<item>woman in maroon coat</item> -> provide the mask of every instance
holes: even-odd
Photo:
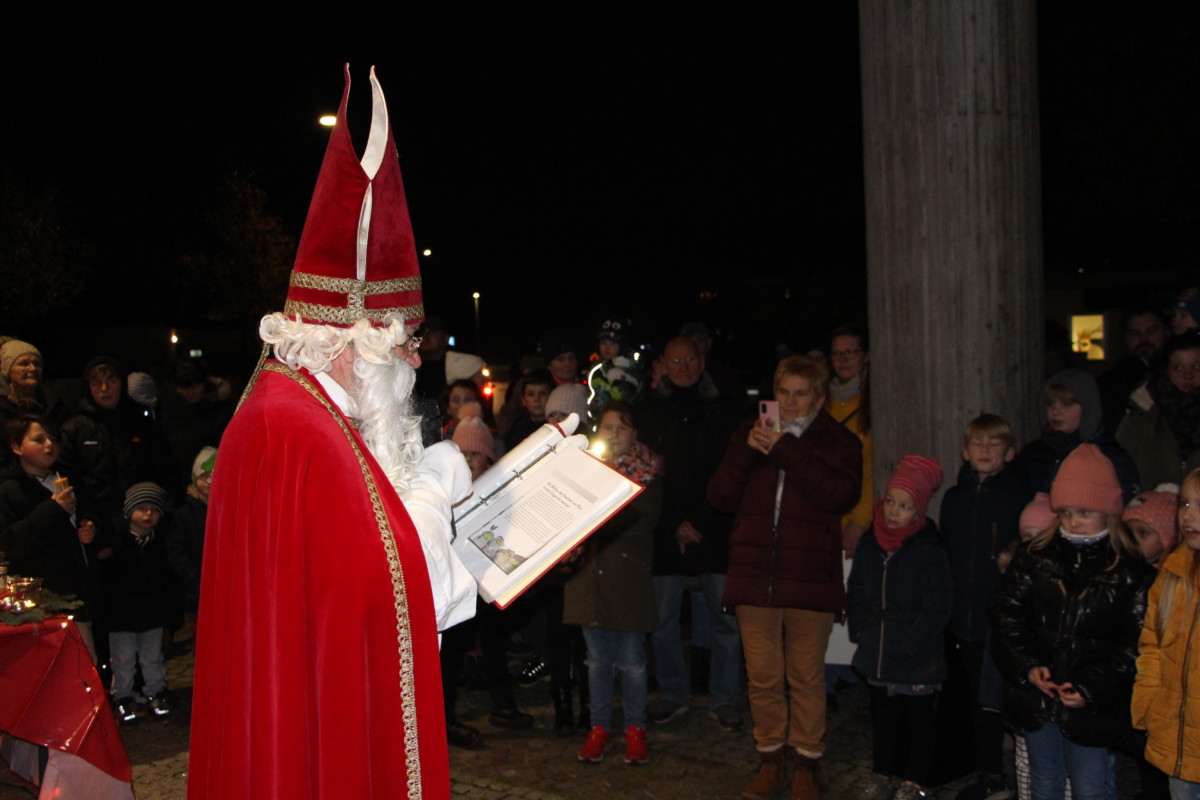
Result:
[[[792,356],[779,363],[774,378],[774,395],[779,404],[779,431],[751,420],[734,434],[721,464],[708,486],[709,499],[717,509],[737,514],[731,545],[724,604],[735,609],[742,636],[755,738],[761,761],[758,775],[743,789],[743,798],[765,798],[784,788],[789,778],[784,756],[790,755],[795,768],[792,797],[817,798],[817,765],[824,754],[825,706],[824,653],[835,615],[844,611],[845,600],[842,574],[841,517],[856,503],[861,486],[861,445],[858,439],[823,411],[828,380],[827,368],[807,357]]]

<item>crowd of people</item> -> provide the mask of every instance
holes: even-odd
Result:
[[[743,668],[760,768],[741,791],[745,798],[820,797],[826,709],[846,680],[868,684],[874,746],[869,797],[916,799],[947,774],[976,773],[960,798],[1113,798],[1116,792],[1112,753],[1123,752],[1139,762],[1144,799],[1194,789],[1196,747],[1186,701],[1197,573],[1189,571],[1200,540],[1187,499],[1200,485],[1190,410],[1200,384],[1200,344],[1186,292],[1176,305],[1173,333],[1165,314],[1137,308],[1123,318],[1129,354],[1098,378],[1082,364],[1063,365],[1044,380],[1045,428],[1022,447],[1005,418],[989,413],[964,423],[962,462],[937,514],[929,505],[943,482],[942,465],[922,454],[906,454],[875,498],[870,477],[871,420],[866,336],[852,325],[834,330],[825,350],[787,356],[778,362],[769,394],[779,406],[755,414],[738,380],[718,382],[723,368],[706,358],[707,329],[693,322],[644,362],[623,336],[629,321],[606,320],[599,328],[589,367],[581,371],[528,369],[514,382],[508,405],[492,418],[474,401],[466,419],[446,405],[447,431],[469,430],[488,452],[487,461],[538,426],[573,411],[593,423],[619,468],[653,490],[594,535],[585,548],[508,611],[493,648],[504,649],[513,630],[529,631],[535,652],[514,680],[528,685],[549,673],[559,732],[587,729],[579,760],[600,762],[623,727],[626,764],[649,760],[648,723],[667,723],[694,710],[693,699],[704,695],[714,722],[733,732],[744,726],[736,700]],[[969,698],[961,737],[972,743],[968,764],[939,765],[938,741],[948,697]],[[507,693],[495,691],[494,726],[531,726]],[[576,624],[584,631],[584,707],[573,724],[569,686],[579,685]],[[575,353],[558,331],[542,337],[543,364]],[[1015,775],[1005,775],[1005,731],[1015,737]],[[478,746],[478,731],[456,722],[457,745]],[[605,402],[615,374],[620,400]],[[1160,590],[1172,586],[1165,613]],[[1156,648],[1169,638],[1170,659]],[[489,682],[509,677],[486,669]]]
[[[1006,797],[1014,784],[1021,798],[1112,798],[1115,790],[1111,752],[1126,752],[1140,763],[1143,797],[1195,797],[1200,771],[1189,689],[1200,571],[1200,339],[1184,295],[1173,327],[1154,309],[1137,308],[1124,317],[1129,354],[1098,379],[1080,365],[1062,368],[1044,382],[1045,429],[1019,449],[1006,419],[988,413],[966,423],[957,482],[944,494],[936,523],[928,505],[944,480],[940,464],[918,453],[902,457],[879,498],[872,497],[868,339],[854,326],[835,329],[825,350],[786,356],[775,367],[769,405],[754,409],[737,374],[709,356],[711,333],[691,322],[657,352],[635,348],[628,319],[604,320],[586,363],[565,331],[548,330],[534,355],[514,367],[506,403],[493,410],[482,359],[447,349],[441,320],[430,317],[416,399],[424,442],[452,441],[475,479],[524,436],[575,413],[615,468],[647,489],[504,612],[477,600],[476,617],[444,629],[440,660],[449,743],[481,747],[484,734],[455,717],[456,689],[472,676],[492,695],[492,726],[529,728],[534,718],[518,709],[513,686],[550,678],[557,733],[585,733],[578,760],[599,763],[621,731],[628,765],[649,761],[648,729],[693,711],[692,698],[705,696],[714,722],[732,732],[744,727],[737,699],[744,675],[760,768],[741,792],[745,798],[820,797],[827,703],[847,680],[868,683],[874,747],[872,798],[921,798],[938,777],[937,732],[947,681],[965,681],[976,780],[959,794],[961,799]],[[44,385],[41,353],[31,343],[9,338],[0,347],[7,462],[0,474],[0,547],[12,573],[42,577],[48,590],[83,600],[75,622],[97,665],[104,666],[119,720],[171,713],[178,699],[164,683],[163,656],[186,615],[198,614],[208,490],[224,428],[234,412],[232,387],[192,358],[179,363],[162,403],[154,379],[101,354],[85,363],[74,410]],[[531,652],[519,674],[509,674],[508,652],[522,643]],[[1016,737],[1016,776],[1005,775],[1005,730]]]
[[[923,455],[904,456],[879,498],[872,498],[867,339],[855,326],[835,329],[826,350],[781,359],[770,389],[778,408],[756,414],[736,373],[708,355],[713,337],[703,324],[690,323],[658,353],[634,348],[629,320],[604,320],[585,368],[565,331],[543,334],[536,354],[515,367],[505,404],[493,410],[480,358],[448,349],[441,320],[429,318],[418,383],[424,442],[454,441],[475,477],[536,428],[576,413],[588,433],[607,444],[605,459],[648,489],[504,612],[478,601],[477,617],[444,630],[442,664],[448,740],[461,747],[481,747],[484,734],[455,717],[455,696],[464,676],[474,675],[492,694],[491,725],[529,728],[534,719],[517,707],[513,686],[549,676],[558,733],[587,732],[577,758],[598,763],[623,730],[626,764],[645,764],[651,756],[646,729],[692,711],[691,697],[706,696],[712,718],[727,731],[744,727],[737,699],[744,671],[760,769],[742,791],[745,798],[819,797],[827,701],[846,680],[865,680],[870,690],[875,797],[918,798],[934,782],[939,701],[950,675],[966,676],[977,779],[960,797],[995,798],[1009,791],[1002,754],[1005,729],[1017,734],[1017,788],[1023,798],[1111,798],[1113,747],[1141,759],[1144,797],[1166,797],[1166,784],[1196,778],[1185,692],[1200,544],[1200,455],[1200,332],[1138,308],[1124,318],[1130,354],[1097,379],[1083,367],[1069,366],[1045,380],[1046,428],[1019,451],[1007,421],[990,413],[968,422],[957,484],[946,492],[936,525],[927,505],[942,482],[941,466]],[[44,385],[41,353],[30,343],[10,338],[0,346],[1,408],[11,457],[0,475],[0,541],[12,573],[44,577],[46,589],[84,600],[75,618],[89,650],[107,674],[118,719],[170,713],[177,699],[164,683],[163,657],[185,616],[198,613],[208,489],[222,433],[233,412],[233,388],[194,359],[181,361],[161,405],[154,379],[101,355],[86,362],[74,411]],[[531,650],[522,671],[508,674],[514,638]],[[839,656],[838,637],[852,640],[852,671]]]
[[[629,766],[652,759],[647,727],[684,717],[703,696],[715,725],[740,732],[743,670],[759,767],[740,792],[748,800],[821,797],[827,707],[845,681],[868,684],[873,746],[869,798],[923,798],[938,776],[937,728],[956,680],[966,705],[975,776],[959,800],[997,800],[1010,794],[1002,753],[1005,730],[1014,735],[1017,794],[1033,800],[1109,800],[1115,793],[1111,753],[1119,749],[1139,760],[1144,798],[1200,798],[1200,737],[1193,679],[1200,590],[1200,294],[1184,291],[1167,320],[1156,308],[1133,308],[1124,321],[1129,354],[1098,379],[1083,367],[1061,363],[1044,383],[1045,430],[1018,450],[1009,422],[995,413],[947,423],[964,431],[961,466],[935,520],[929,506],[943,481],[943,466],[924,454],[903,455],[878,498],[874,493],[868,336],[860,327],[838,327],[818,349],[780,354],[769,387],[752,407],[745,377],[716,357],[711,330],[691,321],[660,347],[644,350],[624,317],[604,320],[586,349],[559,328],[544,331],[533,354],[512,369],[505,403],[493,409],[481,357],[452,350],[446,324],[426,314],[406,199],[382,89],[371,71],[372,129],[360,158],[347,132],[348,64],[345,87],[283,305],[258,324],[264,350],[236,413],[233,387],[192,358],[177,363],[163,397],[154,377],[99,354],[83,364],[75,407],[45,385],[40,349],[18,338],[0,339],[0,409],[7,445],[0,473],[0,550],[9,573],[42,578],[46,591],[80,600],[75,627],[111,689],[112,710],[123,724],[173,713],[178,700],[165,682],[164,655],[187,615],[198,615],[189,771],[189,797],[449,796],[448,746],[481,747],[484,735],[455,716],[456,691],[472,654],[491,700],[490,725],[528,729],[535,720],[517,706],[513,685],[550,678],[556,733],[581,736],[579,762],[602,762],[620,732]],[[491,463],[530,434],[572,416],[600,443],[605,461],[645,490],[503,610],[479,600],[476,582],[453,549],[453,510]],[[515,677],[507,658],[519,639],[531,653]]]
[[[81,601],[73,616],[84,644],[111,687],[114,712],[123,722],[134,722],[141,706],[158,716],[170,714],[178,700],[165,684],[164,658],[186,617],[197,614],[206,504],[217,444],[233,410],[228,383],[209,377],[202,363],[192,358],[179,362],[174,378],[175,395],[159,403],[156,382],[146,372],[125,372],[116,358],[100,354],[83,365],[78,401],[73,408],[44,384],[42,353],[31,343],[6,336],[0,350],[4,395],[0,400],[7,449],[0,473],[0,552],[10,574],[42,578],[44,590]]]

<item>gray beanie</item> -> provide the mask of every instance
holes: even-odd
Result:
[[[157,484],[152,482],[140,482],[132,485],[126,492],[123,510],[126,518],[130,518],[133,511],[139,505],[148,504],[154,507],[161,513],[165,513],[167,495],[165,490]]]
[[[7,379],[15,361],[20,357],[27,354],[32,354],[42,358],[41,354],[37,347],[23,340],[12,339],[0,346],[0,375]]]

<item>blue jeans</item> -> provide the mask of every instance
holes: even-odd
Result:
[[[144,682],[143,693],[149,698],[165,689],[165,663],[162,650],[163,629],[159,627],[143,632],[109,632],[110,659],[113,673],[112,693],[115,698],[122,699],[132,695],[136,665],[140,663]]]
[[[680,614],[686,579],[683,575],[654,576],[656,623],[652,638],[656,675],[661,699],[680,704],[688,703],[688,678],[684,661],[680,622]],[[707,610],[711,662],[709,688],[713,707],[732,704],[738,690],[741,655],[741,644],[736,618],[722,611],[721,604],[726,575],[707,573],[699,576]]]
[[[1107,800],[1110,796],[1110,769],[1109,750],[1104,747],[1089,747],[1076,744],[1066,739],[1056,723],[1046,723],[1042,728],[1026,735],[1030,773],[1031,800],[1059,800],[1063,797],[1066,779],[1069,774],[1073,800]]]
[[[623,718],[626,726],[633,725],[644,728],[646,724],[647,673],[646,669],[645,634],[620,631],[604,628],[583,627],[582,631],[587,647],[588,680],[590,692],[589,706],[591,723],[612,732],[613,698],[613,684],[618,671],[621,679]]]
[[[691,632],[691,644],[693,648],[709,649],[710,645],[708,616],[706,602],[703,592],[699,590],[689,590],[688,594],[690,605],[692,627]]]
[[[1171,800],[1200,800],[1200,783],[1195,783],[1186,781],[1172,777],[1168,777],[1169,787]]]

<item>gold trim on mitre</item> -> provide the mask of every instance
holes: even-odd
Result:
[[[423,302],[407,306],[367,309],[363,307],[361,297],[356,304],[351,294],[350,307],[335,306],[292,300],[286,300],[283,313],[290,317],[299,316],[319,323],[349,326],[361,319],[368,319],[374,322],[382,323],[386,322],[386,317],[393,314],[401,315],[406,320],[424,318]]]
[[[349,278],[338,278],[296,271],[292,271],[288,285],[295,287],[348,294],[359,294],[363,296],[398,293],[409,291],[419,291],[421,287],[421,276],[410,276],[383,280],[365,281]]]

